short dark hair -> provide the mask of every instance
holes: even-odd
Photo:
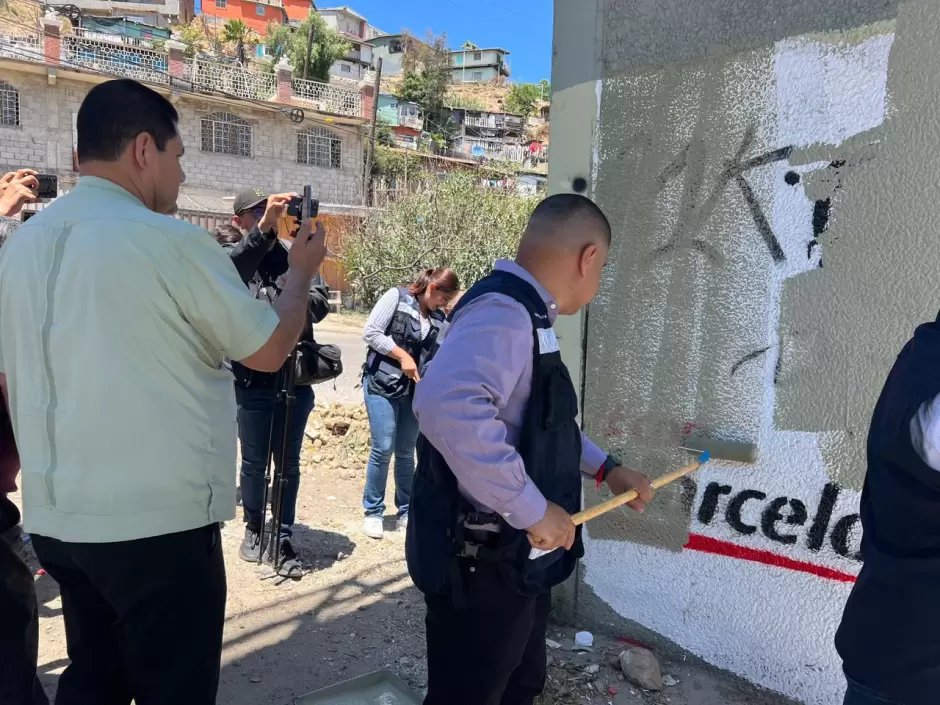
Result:
[[[157,92],[131,79],[118,79],[101,83],[90,90],[83,101],[77,115],[77,155],[79,163],[90,161],[116,161],[135,138],[142,133],[150,134],[160,152],[165,149],[168,141],[177,135],[178,113],[171,103]]]
[[[221,224],[215,228],[212,234],[214,238],[219,244],[224,246],[236,244],[242,240],[243,236],[242,232],[237,228],[230,224]]]
[[[535,208],[530,218],[530,226],[553,228],[560,223],[575,217],[583,217],[594,221],[599,225],[606,235],[606,242],[610,245],[612,233],[610,224],[603,212],[592,200],[582,195],[573,193],[559,193],[545,198]]]

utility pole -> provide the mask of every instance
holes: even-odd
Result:
[[[375,143],[377,124],[377,113],[383,61],[382,57],[377,57],[376,74],[374,85],[372,113],[368,148],[367,152],[366,169],[364,174],[363,187],[363,205],[368,206],[370,202],[370,192],[372,188],[372,170],[374,158]]]
[[[315,30],[315,26],[312,20],[309,28],[304,67],[304,73],[303,78],[308,80],[311,56]]]

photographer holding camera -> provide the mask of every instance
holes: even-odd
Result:
[[[39,184],[36,171],[31,169],[20,169],[15,172],[9,172],[0,178],[0,216],[11,217],[18,215],[24,205],[35,202],[38,198]]]
[[[283,457],[278,451],[284,442],[285,408],[277,403],[281,390],[279,374],[254,371],[233,361],[242,461],[241,466],[241,492],[246,532],[238,554],[244,560],[256,563],[263,552],[265,562],[270,558],[262,543],[262,523],[266,469],[272,454],[278,471],[284,478],[283,506],[279,532],[280,554],[277,574],[298,579],[302,575],[302,566],[291,542],[300,478],[300,456],[306,423],[314,405],[314,394],[309,380],[298,379],[294,392],[294,404],[287,429],[286,452]],[[269,194],[260,189],[250,187],[235,197],[233,223],[248,234],[228,249],[230,257],[254,296],[274,302],[282,291],[290,243],[278,237],[278,224],[287,214],[288,207],[298,194]],[[323,320],[329,312],[328,288],[318,273],[312,282],[307,301],[307,322],[299,344],[313,344],[313,325]]]

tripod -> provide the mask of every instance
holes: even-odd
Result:
[[[267,448],[267,463],[265,472],[260,534],[260,547],[258,563],[262,563],[265,550],[274,570],[274,576],[280,576],[281,531],[284,502],[284,493],[287,482],[285,471],[288,452],[289,432],[295,402],[296,376],[298,357],[298,346],[295,346],[277,375],[278,395],[271,418]],[[283,405],[283,418],[280,448],[272,482],[272,472],[274,429],[279,405]],[[266,517],[269,494],[269,489],[273,490],[272,501],[272,535],[267,545],[265,544],[266,526]],[[286,578],[292,576],[282,575]]]

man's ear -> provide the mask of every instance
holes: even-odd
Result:
[[[152,152],[157,148],[152,136],[144,131],[136,136],[131,146],[135,162],[140,169],[145,169],[149,161],[152,157]]]
[[[582,248],[579,263],[579,271],[582,276],[586,275],[591,271],[596,260],[600,255],[599,247],[595,244],[591,243]]]
[[[232,224],[236,227],[242,229],[246,229],[239,216],[238,215],[234,215],[232,219]]]

